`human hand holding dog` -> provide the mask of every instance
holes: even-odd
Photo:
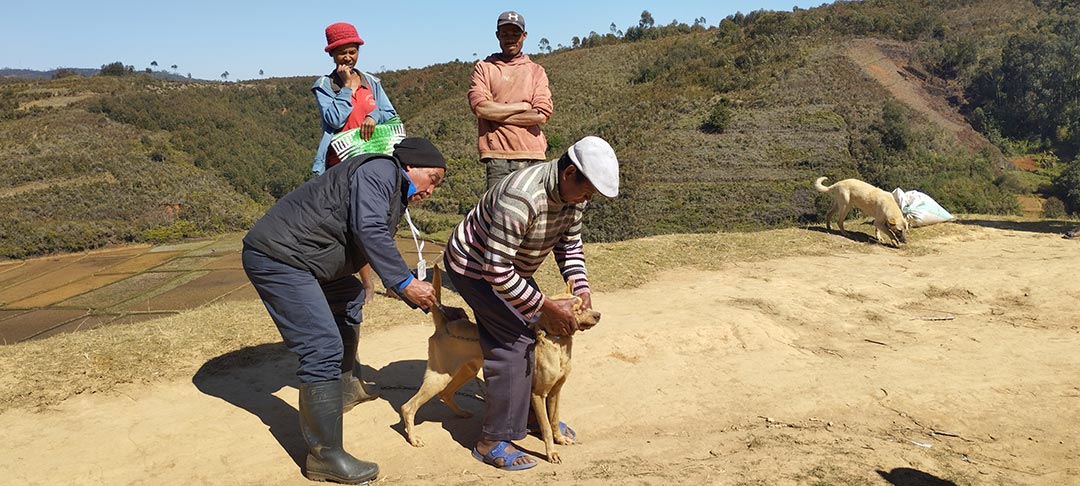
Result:
[[[432,306],[436,304],[434,288],[430,283],[417,279],[413,279],[401,292],[408,300],[426,311]]]
[[[545,331],[551,334],[564,336],[573,334],[578,328],[578,324],[573,311],[573,304],[576,302],[572,299],[558,300],[553,300],[545,297],[541,309],[541,313],[546,320],[547,325]]]
[[[577,296],[581,299],[580,309],[585,310],[592,309],[591,298],[591,292],[587,292]]]

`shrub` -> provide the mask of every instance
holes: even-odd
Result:
[[[1052,180],[1048,177],[1043,175],[1021,171],[1008,171],[997,178],[994,182],[1001,190],[1014,194],[1026,195],[1050,191],[1052,184]]]
[[[1054,219],[1066,217],[1066,210],[1064,202],[1060,199],[1056,197],[1049,197],[1043,204],[1043,217]]]
[[[171,224],[160,226],[146,230],[143,235],[144,240],[157,244],[177,240],[186,237],[195,236],[199,234],[197,226],[191,222],[183,219],[179,219]]]
[[[715,103],[709,113],[701,127],[702,130],[708,133],[722,133],[730,124],[733,117],[733,112],[729,105],[729,103],[726,99],[722,99]]]
[[[923,187],[923,191],[935,199],[942,207],[951,212],[993,214],[1017,214],[1020,208],[1019,203],[1014,195],[1004,192],[988,180],[984,180],[978,177],[971,177],[968,173],[956,172],[950,172],[937,175],[929,179]]]
[[[133,74],[134,70],[134,66],[126,66],[121,62],[117,61],[106,65],[102,65],[99,74],[103,76],[124,76]]]
[[[1055,191],[1057,195],[1064,203],[1067,209],[1071,213],[1080,212],[1080,159],[1070,164],[1054,181]]]

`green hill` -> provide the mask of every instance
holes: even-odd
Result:
[[[715,25],[653,24],[650,15],[620,36],[591,34],[574,40],[574,46],[532,57],[548,70],[556,111],[546,130],[552,159],[582,135],[600,135],[613,144],[623,164],[623,190],[618,200],[597,200],[587,214],[587,240],[608,241],[658,234],[763,228],[818,221],[824,205],[809,183],[816,177],[859,177],[884,188],[921,189],[955,212],[1011,213],[1018,210],[1015,193],[1057,198],[1056,207],[1080,210],[1080,166],[1072,162],[1080,145],[1080,52],[1080,9],[1075,2],[980,0],[870,0],[835,4],[793,12],[754,12],[732,16]],[[0,81],[0,256],[15,257],[96,247],[112,243],[173,238],[247,228],[267,205],[305,180],[320,131],[309,78],[272,79],[239,83],[167,81],[133,73],[126,76],[68,77],[50,81]],[[476,162],[475,122],[465,100],[472,63],[455,62],[379,75],[411,134],[432,138],[451,160],[448,183],[415,214],[423,231],[438,235],[454,225],[478,198],[483,187],[481,166]],[[1015,175],[1006,159],[1025,155],[1041,161],[1034,174]]]

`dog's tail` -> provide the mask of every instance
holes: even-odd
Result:
[[[829,187],[822,184],[827,178],[827,177],[820,177],[814,181],[814,185],[817,191],[822,192],[827,192],[829,189]]]
[[[441,271],[437,262],[433,268],[432,284],[435,297],[435,305],[431,306],[431,314],[435,325],[437,329],[445,330],[448,319],[442,307],[441,294],[442,285],[441,284]]]

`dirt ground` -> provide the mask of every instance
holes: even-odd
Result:
[[[492,483],[497,484],[938,485],[1080,485],[1080,259],[1080,243],[1043,232],[975,227],[970,231],[937,240],[939,251],[916,257],[883,247],[823,257],[796,257],[727,265],[722,271],[670,271],[636,289],[595,294],[594,305],[605,314],[599,326],[575,337],[574,370],[564,392],[563,418],[577,430],[581,444],[561,447],[562,465],[545,463],[523,472],[503,472],[475,461],[468,452],[479,431],[479,418],[459,419],[437,401],[420,408],[418,429],[428,446],[414,449],[404,440],[397,410],[414,392],[422,375],[429,324],[409,324],[367,333],[359,346],[368,377],[384,387],[382,399],[360,405],[345,416],[345,446],[350,452],[381,465],[379,484],[438,485]],[[188,379],[149,385],[124,385],[113,393],[78,395],[45,412],[9,410],[0,415],[0,476],[5,484],[157,484],[304,485],[298,465],[306,453],[297,423],[295,361],[279,344],[266,344],[217,357]],[[481,384],[474,380],[457,397],[466,409],[482,414]],[[251,365],[219,371],[212,362],[251,355]],[[542,441],[530,436],[517,444],[542,458]]]

